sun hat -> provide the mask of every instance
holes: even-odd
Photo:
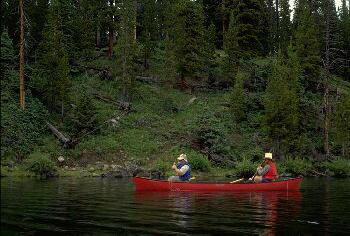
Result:
[[[181,155],[177,158],[179,161],[184,160],[187,162],[187,158],[186,154],[179,154]]]
[[[268,159],[272,160],[272,153],[265,153],[265,155],[264,159]]]

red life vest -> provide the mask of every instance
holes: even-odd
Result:
[[[266,174],[262,177],[269,180],[273,180],[276,179],[278,175],[277,170],[275,163],[271,162],[268,163],[268,164],[270,167],[270,169],[267,174]]]

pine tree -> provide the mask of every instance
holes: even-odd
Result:
[[[231,107],[233,114],[234,119],[238,122],[244,120],[246,117],[246,108],[245,101],[246,95],[243,86],[244,78],[248,75],[244,74],[246,73],[238,72],[236,78],[234,86],[232,93],[232,102]]]
[[[137,48],[137,41],[136,43],[134,28],[136,24],[136,10],[132,1],[128,0],[124,0],[118,5],[120,20],[118,30],[118,37],[116,49],[116,59],[117,61],[116,66],[122,69],[118,72],[120,73],[121,80],[119,84],[122,90],[120,96],[121,100],[125,101],[129,100],[131,89],[133,88],[136,69],[136,64],[135,64]]]
[[[290,44],[291,36],[291,31],[290,12],[291,12],[289,4],[289,0],[280,0],[280,22],[279,27],[280,25],[279,34],[280,32],[279,42],[279,46],[283,53],[287,53],[289,42]]]
[[[289,46],[287,62],[281,53],[279,53],[278,58],[275,60],[272,73],[268,81],[264,103],[265,109],[265,127],[271,140],[273,140],[278,151],[285,152],[292,148],[298,137],[300,115],[299,108],[299,100],[298,96],[299,92],[299,87],[300,67],[295,52],[293,52],[291,47]]]
[[[41,52],[42,52],[39,63],[39,72],[38,77],[35,83],[37,87],[42,94],[42,97],[50,110],[56,110],[59,105],[63,111],[63,105],[64,105],[69,86],[69,68],[68,55],[66,45],[67,40],[63,32],[64,29],[63,24],[63,20],[61,14],[61,8],[62,6],[58,0],[51,1],[48,17],[48,24],[44,31],[44,39],[41,46]]]
[[[299,16],[301,21],[297,24],[297,28],[295,34],[295,41],[297,53],[300,63],[302,67],[305,78],[304,84],[307,88],[312,89],[317,88],[317,84],[321,82],[319,80],[320,74],[320,60],[321,62],[320,49],[319,34],[317,25],[315,24],[315,20],[311,12],[309,5],[305,3],[302,10],[302,15]]]
[[[188,80],[197,78],[203,67],[203,57],[205,49],[203,46],[205,45],[204,40],[204,16],[202,6],[197,2],[186,0],[181,0],[176,6],[174,20],[174,28],[173,37],[177,71],[180,77],[180,83],[182,87],[185,87]]]
[[[230,22],[228,30],[225,36],[225,43],[224,48],[227,55],[227,60],[226,64],[227,71],[229,75],[228,77],[233,78],[236,73],[237,73],[237,69],[239,64],[239,61],[243,56],[238,43],[238,25],[236,21],[235,16],[234,14],[231,14]]]
[[[350,145],[350,96],[348,93],[344,93],[341,97],[341,99],[338,103],[336,108],[335,127],[336,136],[336,140],[342,147],[342,156],[345,157],[349,157]]]
[[[274,5],[273,0],[267,0],[266,3],[267,13],[268,31],[267,31],[264,33],[268,32],[268,40],[267,38],[268,44],[268,49],[269,53],[272,53],[277,51],[277,48],[278,46],[276,42],[277,42],[277,26],[275,18],[275,9]]]
[[[261,36],[264,28],[263,26],[267,16],[265,12],[264,13],[263,1],[259,0],[237,0],[233,12],[236,22],[235,26],[237,30],[237,40],[242,58],[248,59],[258,55],[262,55],[265,51]]]
[[[343,67],[342,68],[341,75],[350,82],[350,11],[347,6],[346,4],[346,0],[342,0],[342,4],[340,12],[340,21],[339,25],[340,31],[340,39],[341,44],[340,47],[341,49],[344,53],[344,60],[345,62]]]

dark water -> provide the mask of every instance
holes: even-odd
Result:
[[[225,234],[240,235],[349,235],[350,229],[350,179],[304,179],[301,192],[229,193],[188,193],[166,192],[135,192],[130,178],[126,180],[93,178],[71,179],[58,179],[42,181],[28,178],[21,179],[9,178],[1,178],[1,235],[8,235],[22,234],[27,235],[46,235],[50,234],[73,235],[99,235],[103,234],[124,235],[221,235]]]

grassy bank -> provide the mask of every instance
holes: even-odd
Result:
[[[263,95],[259,90],[246,94],[245,105],[248,109],[244,121],[233,120],[232,109],[232,91],[201,88],[194,91],[181,91],[165,78],[158,76],[156,81],[151,83],[136,82],[133,88],[130,99],[131,111],[127,113],[121,110],[114,104],[100,99],[94,95],[98,94],[113,100],[117,100],[115,93],[118,89],[118,81],[106,81],[83,72],[78,74],[73,81],[69,96],[72,104],[79,104],[83,96],[89,96],[88,106],[91,110],[95,131],[89,134],[74,133],[69,127],[69,113],[63,117],[51,117],[51,122],[59,129],[69,136],[79,140],[73,149],[65,149],[55,137],[49,131],[37,141],[28,156],[33,155],[44,156],[52,162],[48,168],[56,168],[59,176],[98,176],[114,168],[102,169],[103,165],[117,165],[122,166],[126,163],[131,163],[140,167],[146,171],[158,171],[167,176],[171,175],[170,165],[174,162],[179,154],[186,153],[196,175],[227,176],[225,175],[248,176],[253,174],[265,151],[270,149],[272,145],[263,127]],[[295,176],[301,175],[306,176],[321,175],[350,176],[350,161],[332,157],[331,161],[319,162],[305,149],[277,157],[280,175]],[[2,156],[2,176],[31,176],[33,171],[29,172],[28,164],[10,155]],[[309,138],[305,136],[305,140],[311,140],[313,146],[320,145],[319,140],[309,134]],[[311,141],[307,141],[298,145],[303,148]],[[58,163],[59,156],[64,157],[64,162]],[[319,98],[312,98],[316,104]],[[346,89],[350,86],[346,85],[341,88]],[[95,66],[103,62],[97,61]],[[247,77],[245,81],[252,82]],[[91,122],[83,119],[82,122]],[[85,114],[89,115],[90,109]],[[113,118],[114,122],[110,123]]]

